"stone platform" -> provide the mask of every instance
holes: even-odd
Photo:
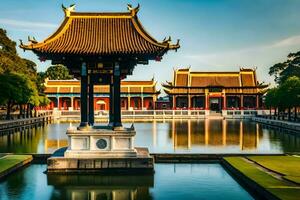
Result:
[[[75,128],[75,127],[67,129],[68,140],[69,146],[67,150],[64,154],[64,157],[69,158],[94,158],[105,157],[109,158],[116,157],[136,157],[137,153],[134,147],[133,140],[136,133],[133,127],[129,128],[122,128],[115,130],[108,126],[96,126],[92,127],[88,127],[83,129]]]
[[[150,156],[147,148],[135,148],[136,152],[136,157],[109,157],[87,158],[71,158],[55,156],[48,158],[47,163],[48,166],[47,171],[49,173],[64,173],[62,174],[71,173],[88,173],[111,174],[119,173],[132,174],[154,174],[154,162],[153,157]]]
[[[69,147],[60,149],[53,154],[47,161],[48,166],[47,171],[49,173],[101,173],[105,174],[114,173],[131,173],[146,174],[153,173],[154,161],[152,157],[150,156],[147,148],[135,148],[133,144],[133,140],[136,133],[133,127],[129,128],[121,128],[117,130],[114,130],[109,127],[106,126],[102,127],[88,127],[84,130],[75,128],[69,128],[67,131]]]

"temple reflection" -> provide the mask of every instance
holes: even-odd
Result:
[[[117,176],[113,175],[109,176],[105,175],[60,175],[48,174],[47,177],[48,185],[54,186],[54,190],[50,199],[82,200],[127,200],[148,199],[152,199],[148,188],[152,188],[154,184],[154,175],[130,176],[129,175],[123,176]]]
[[[204,120],[188,120],[184,121],[178,120],[174,120],[171,122],[170,132],[169,136],[170,136],[173,142],[173,146],[174,150],[179,149],[190,149],[195,146],[239,146],[240,150],[245,150],[254,149],[258,148],[259,142],[263,136],[262,131],[262,127],[257,124],[254,125],[250,125],[242,120],[218,120],[206,119]]]
[[[67,139],[63,139],[57,138],[59,139],[45,139],[45,152],[52,152],[56,150],[57,149],[68,146],[68,141]]]
[[[261,124],[255,123],[248,120],[228,119],[224,120],[202,119],[193,119],[191,120],[171,120],[162,122],[153,120],[148,122],[134,124],[135,128],[139,132],[136,137],[136,144],[139,146],[145,146],[149,148],[151,153],[244,153],[279,153],[286,152],[290,153],[299,151],[300,147],[300,137],[295,134],[288,134],[275,129],[271,129]],[[51,124],[47,126],[31,129],[21,132],[17,132],[13,134],[0,136],[0,152],[13,152],[17,153],[21,152],[32,153],[51,153],[62,147],[68,146],[67,137],[64,130],[71,125],[65,123],[59,124]]]

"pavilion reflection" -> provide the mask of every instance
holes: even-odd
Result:
[[[113,175],[109,176],[105,175],[61,175],[47,174],[48,184],[54,187],[51,199],[81,200],[123,200],[152,199],[149,190],[150,187],[153,187],[154,183],[154,176],[152,175],[128,176],[130,175],[123,176],[119,176]]]
[[[172,120],[169,135],[172,140],[174,150],[179,149],[190,149],[194,146],[239,146],[240,150],[246,150],[259,148],[258,147],[260,140],[263,136],[262,131],[262,127],[257,124],[252,124],[246,123],[242,120],[218,120],[207,119],[203,120],[189,120],[185,121],[179,120]]]
[[[59,139],[61,138],[55,139],[50,139],[46,138],[44,142],[45,142],[44,149],[45,147],[44,152],[52,152],[60,148],[68,146],[68,140],[66,139]]]

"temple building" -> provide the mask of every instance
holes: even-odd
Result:
[[[164,91],[170,96],[173,109],[203,109],[217,112],[221,112],[223,110],[232,110],[236,109],[241,110],[245,109],[252,110],[261,109],[263,105],[262,102],[262,96],[269,85],[261,84],[257,81],[256,72],[254,69],[247,69],[241,68],[240,71],[234,72],[199,72],[191,71],[190,68],[185,68],[174,70],[173,81],[163,84]]]
[[[160,91],[156,89],[156,84],[157,82],[153,79],[148,81],[121,81],[121,108],[124,110],[150,110],[154,109],[155,103]],[[51,80],[45,79],[45,93],[51,101],[48,109],[52,109],[56,108],[60,110],[80,110],[80,81],[75,79],[73,80]],[[109,94],[109,85],[94,85],[94,110],[109,110],[110,101]]]

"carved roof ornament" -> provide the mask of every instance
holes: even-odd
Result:
[[[138,4],[136,8],[133,8],[131,4],[127,4],[127,8],[130,12],[132,16],[134,16],[138,13],[140,6],[140,4]]]
[[[70,17],[72,11],[73,13],[75,10],[75,6],[77,5],[74,4],[70,5],[67,9],[62,3],[62,8],[64,12],[66,17]]]
[[[32,37],[32,39],[29,35],[28,37],[28,41],[34,44],[38,43],[36,39],[34,38],[36,37]]]

